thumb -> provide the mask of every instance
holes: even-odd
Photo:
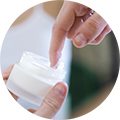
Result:
[[[99,36],[106,26],[107,24],[105,20],[98,14],[96,12],[90,17],[80,26],[76,32],[76,33],[73,38],[73,44],[77,47],[83,47],[94,40]]]
[[[35,114],[42,117],[50,119],[52,119],[56,114],[61,107],[67,94],[68,89],[67,85],[63,82],[58,82],[60,83],[57,83],[47,95],[44,99],[41,105],[38,110],[33,114]]]

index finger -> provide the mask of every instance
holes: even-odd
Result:
[[[75,17],[80,16],[78,17],[82,16],[81,17],[83,16],[91,10],[87,7],[81,4],[69,1],[65,1],[61,10],[53,26],[52,33],[52,37],[50,47],[49,53],[50,57],[51,67],[54,67],[58,61],[61,56],[61,52],[63,48],[65,42],[65,38],[66,38],[68,32],[73,25],[75,20]]]
[[[60,12],[53,26],[52,31],[52,35],[50,47],[49,54],[50,55],[49,58],[50,56],[51,67],[54,67],[61,56],[61,52],[63,48],[65,40],[67,33],[71,27],[74,21],[74,16],[75,16],[72,6],[70,4],[72,3],[67,4],[67,2],[64,2],[63,7],[62,7]]]

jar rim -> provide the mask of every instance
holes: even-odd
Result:
[[[20,64],[26,67],[27,67],[39,75],[40,74],[39,70],[40,71],[48,76],[53,79],[64,79],[66,72],[63,68],[64,66],[63,62],[61,62],[59,63],[57,68],[55,69],[56,68],[51,68],[50,65],[50,61],[48,59],[38,55],[31,52],[24,52],[22,57],[20,61]],[[31,68],[29,67],[32,66]]]

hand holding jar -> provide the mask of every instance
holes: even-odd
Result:
[[[68,89],[67,85],[63,82],[58,82],[49,92],[45,97],[43,100],[42,104],[40,106],[37,110],[35,109],[29,109],[27,110],[39,116],[46,118],[52,119],[54,117],[61,107],[65,98],[67,94]],[[3,79],[5,83],[6,83],[12,70],[14,66],[15,65],[12,65],[10,66],[4,70],[2,72]],[[19,97],[14,94],[11,92],[10,92],[14,99],[17,100],[18,100]]]

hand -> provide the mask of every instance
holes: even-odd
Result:
[[[37,115],[45,118],[52,119],[54,117],[61,107],[67,94],[68,89],[67,85],[63,82],[60,82],[56,84],[46,96],[43,101],[41,105],[38,109],[39,110],[33,109],[29,109],[27,110]],[[5,83],[6,83],[8,79],[14,65],[12,65],[10,66],[4,70],[2,72],[3,79]],[[10,92],[14,99],[17,100],[18,100],[19,97]]]
[[[52,33],[51,43],[50,45],[49,56],[50,54],[51,67],[54,67],[61,56],[61,52],[63,48],[65,40],[66,37],[72,40],[74,45],[79,48],[81,48],[89,44],[97,45],[98,44],[102,41],[106,34],[110,32],[111,30],[111,29],[104,19],[98,14],[96,12],[94,13],[93,14],[93,10],[81,4],[73,2],[67,1],[65,1],[57,18],[53,26]]]

